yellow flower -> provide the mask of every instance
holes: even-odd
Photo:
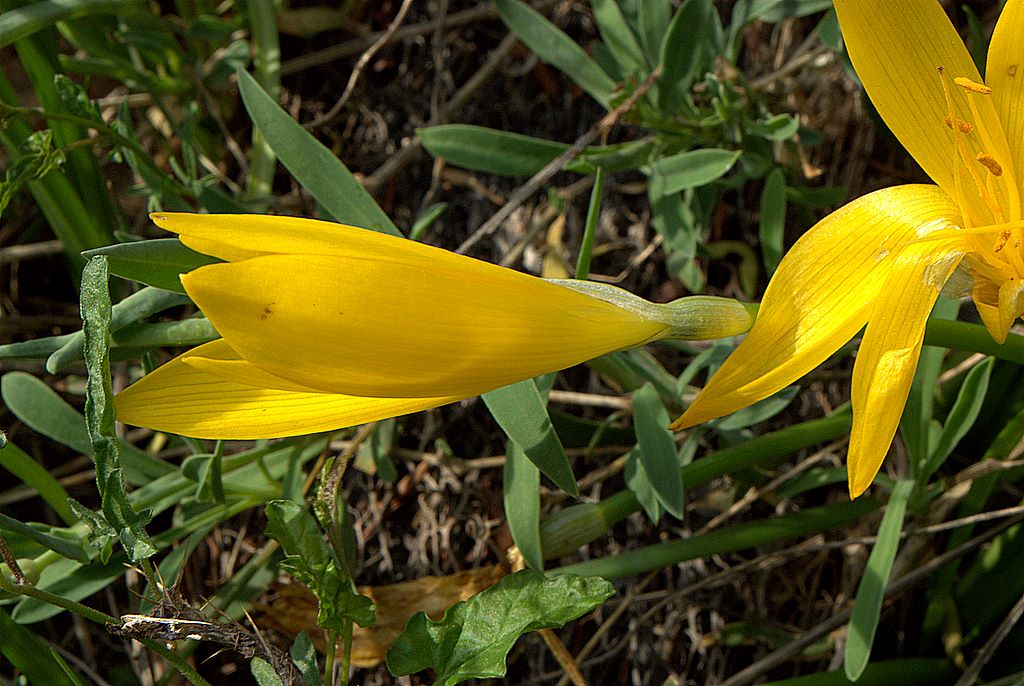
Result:
[[[835,0],[835,5],[849,54],[868,95],[891,130],[937,185],[907,185],[880,190],[852,202],[819,222],[791,248],[768,287],[755,326],[673,428],[682,429],[734,411],[774,393],[814,368],[867,325],[854,368],[852,398],[854,416],[848,455],[849,488],[853,498],[869,487],[895,435],[919,358],[926,320],[942,288],[952,295],[970,293],[991,336],[1001,343],[1024,308],[1021,187],[1017,174],[1024,172],[1024,52],[1019,41],[1024,32],[1024,0],[1010,0],[1003,10],[991,42],[984,82],[937,0]]]
[[[747,331],[754,317],[741,303],[721,298],[684,299],[676,304],[654,305],[614,287],[583,283],[555,283],[405,239],[338,224],[290,217],[159,213],[151,217],[161,228],[177,233],[188,247],[226,261],[202,267],[182,276],[182,285],[223,337],[184,353],[123,391],[115,398],[119,421],[201,438],[268,438],[330,430],[434,407],[664,337],[711,338]]]

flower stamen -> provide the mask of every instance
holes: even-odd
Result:
[[[993,176],[997,177],[1002,176],[1002,167],[996,159],[991,155],[987,153],[978,153],[976,157],[977,161],[983,165]]]
[[[954,77],[954,83],[958,86],[969,92],[984,95],[991,95],[992,89],[986,85],[978,83],[965,77]]]
[[[957,118],[955,124],[959,131],[968,135],[973,131],[973,126],[965,120]],[[944,123],[948,128],[952,129],[954,125],[954,119],[948,115],[944,117]]]

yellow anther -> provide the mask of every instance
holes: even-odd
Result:
[[[983,165],[994,176],[998,177],[1002,175],[1002,167],[996,159],[992,155],[985,153],[978,153],[976,157],[977,161]]]
[[[978,94],[987,95],[993,92],[991,88],[983,84],[981,84],[964,77],[954,77],[954,83],[958,86],[969,92]]]
[[[956,127],[961,133],[970,134],[973,130],[973,126],[968,122],[962,119],[956,118]],[[953,120],[948,114],[944,118],[944,122],[947,127],[951,129],[953,128]]]

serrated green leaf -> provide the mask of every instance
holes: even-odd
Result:
[[[253,657],[250,663],[250,672],[260,686],[285,686],[272,665],[265,660],[259,657]]]
[[[541,546],[540,529],[540,472],[513,440],[507,443],[507,455],[503,476],[503,500],[506,517],[513,540],[528,567],[542,571],[544,558]]]
[[[87,251],[82,254],[87,258],[102,255],[107,256],[110,272],[116,276],[140,282],[157,288],[184,294],[184,289],[180,282],[180,275],[191,271],[205,265],[220,262],[219,259],[196,252],[184,245],[176,238],[165,238],[117,244]]]
[[[95,460],[97,486],[101,497],[102,511],[107,520],[118,532],[122,544],[133,562],[152,556],[157,550],[143,528],[149,520],[149,511],[136,512],[128,500],[121,468],[119,443],[115,432],[113,402],[109,366],[109,351],[111,311],[106,257],[96,257],[87,262],[82,278],[81,305],[84,336],[84,355],[88,373],[85,408],[85,418]]]
[[[685,510],[685,501],[679,459],[672,432],[668,428],[670,417],[652,384],[646,383],[634,392],[632,398],[635,431],[638,443],[640,461],[660,504],[677,518],[682,518]]]
[[[239,90],[244,104],[255,125],[279,159],[295,178],[320,204],[333,218],[344,223],[395,235],[402,235],[376,202],[335,155],[288,115],[259,85],[246,71],[237,71]]]
[[[579,45],[535,10],[519,0],[496,0],[497,7],[503,21],[541,60],[556,67],[581,88],[607,108],[616,84]]]
[[[471,678],[503,677],[506,671],[505,657],[519,636],[530,631],[561,626],[589,611],[614,594],[613,586],[602,579],[567,576],[546,580],[540,571],[524,570],[507,577],[478,594],[449,608],[441,620],[433,622],[421,611],[410,619],[404,631],[394,642],[387,655],[387,666],[393,675],[402,676],[430,668],[436,672],[435,686],[449,686]]]
[[[95,512],[74,500],[69,498],[68,504],[77,519],[88,526],[87,545],[97,551],[100,562],[105,565],[109,560],[113,550],[113,545],[118,541],[118,533],[106,520],[101,513]],[[78,560],[84,563],[88,560]]]
[[[534,137],[479,126],[460,124],[451,124],[419,129],[417,133],[425,148],[433,155],[444,158],[450,164],[470,170],[507,176],[531,176],[568,149],[569,145]]]
[[[914,480],[903,480],[898,483],[893,491],[878,531],[877,540],[871,552],[857,591],[856,602],[850,619],[844,653],[844,668],[846,676],[853,682],[860,677],[868,663],[887,584],[898,547],[907,503],[915,488]]]
[[[724,176],[733,166],[741,155],[740,151],[712,148],[689,151],[662,158],[648,165],[647,172],[650,179],[652,195],[665,196],[674,194],[684,189],[704,186]]]
[[[528,379],[487,393],[481,396],[490,411],[507,436],[519,446],[540,471],[560,488],[574,497],[578,495],[578,487],[565,451],[550,421],[545,402],[532,379]]]

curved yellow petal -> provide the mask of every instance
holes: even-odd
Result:
[[[210,374],[184,362],[180,355],[115,396],[117,419],[128,424],[199,438],[216,439],[256,439],[284,437],[332,430],[410,413],[456,401],[461,397],[382,398],[360,397],[326,393],[290,391],[251,386]],[[260,370],[250,368],[255,379]]]
[[[900,421],[920,355],[926,321],[941,289],[963,257],[960,244],[954,241],[930,241],[907,246],[894,260],[870,313],[870,319],[854,365],[851,398],[853,417],[847,465],[851,498],[858,497],[872,483],[890,446]]]
[[[233,381],[245,386],[253,386],[265,389],[312,393],[322,393],[322,391],[310,388],[276,376],[246,361],[223,339],[218,339],[196,347],[178,357],[184,364],[203,372],[229,381]]]
[[[776,392],[810,371],[856,334],[866,323],[872,303],[877,297],[898,252],[918,236],[957,223],[957,210],[948,196],[935,186],[909,185],[879,190],[860,198],[837,210],[809,230],[787,253],[767,289],[755,323],[746,339],[734,351],[683,415],[671,427],[683,429],[738,410]]]
[[[1021,38],[1024,34],[1024,3],[1020,0],[1009,0],[1002,10],[990,43],[985,74],[986,82],[993,90],[992,96],[1009,143],[1013,166],[1019,179],[1024,170],[1024,53],[1021,49]]]
[[[281,378],[324,391],[376,397],[468,396],[573,365],[619,349],[635,346],[665,334],[667,327],[605,302],[518,272],[443,251],[443,259],[425,260],[413,242],[394,238],[385,250],[336,251],[329,255],[292,254],[269,255],[203,267],[182,277],[186,290],[229,343],[244,359]]]
[[[952,84],[952,78],[963,77],[981,83],[981,78],[968,52],[937,0],[835,0],[835,6],[850,57],[869,97],[890,129],[930,177],[955,198],[954,167],[964,167],[956,151],[953,131],[944,122],[949,112],[937,67],[945,67],[956,118],[972,119],[967,98],[971,96],[983,122],[976,122],[991,131],[1002,131],[995,105],[990,97],[970,94]],[[998,136],[994,146],[986,146],[977,131],[964,137],[971,160],[980,152],[987,152],[1002,161],[1010,157],[1004,136]],[[967,188],[966,199],[973,207],[982,205],[972,188]],[[964,169],[964,186],[972,184]]]

